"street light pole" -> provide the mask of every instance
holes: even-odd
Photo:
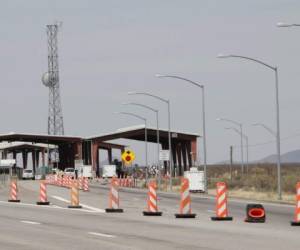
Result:
[[[246,142],[246,165],[247,173],[248,175],[249,167],[249,157],[248,159],[249,153],[249,147],[248,140],[248,136],[243,133],[243,134],[240,133],[240,131],[233,127],[228,127],[230,128],[224,128],[226,129],[230,129],[234,131],[240,135],[242,135],[245,140]]]
[[[172,78],[182,80],[186,82],[188,82],[200,88],[202,93],[202,115],[203,143],[203,149],[204,171],[204,184],[205,192],[207,192],[207,156],[206,137],[206,130],[205,111],[205,89],[204,85],[198,83],[194,81],[179,76],[171,75],[163,75],[157,74],[156,76],[160,78]]]
[[[128,103],[123,103],[123,105],[130,105],[139,106],[145,108],[154,112],[155,112],[156,116],[157,133],[157,158],[158,176],[159,188],[161,185],[161,178],[160,161],[159,155],[160,149],[160,144],[159,127],[159,112],[158,110],[146,105],[138,103],[130,102]]]
[[[294,23],[290,23],[278,22],[277,25],[277,27],[295,27],[300,26],[300,24]]]
[[[280,200],[282,199],[281,178],[281,165],[280,144],[280,120],[279,103],[279,99],[278,78],[278,68],[270,65],[264,62],[254,58],[244,56],[236,55],[224,55],[220,54],[219,56],[218,54],[218,58],[237,58],[255,62],[264,66],[274,71],[275,75],[275,97],[276,117],[276,141],[277,161],[277,187],[278,199]]]
[[[135,117],[139,119],[144,121],[145,127],[145,156],[146,172],[146,183],[148,183],[148,148],[147,137],[148,139],[147,134],[147,119],[141,116],[137,115],[133,113],[125,112],[116,112],[116,114],[121,114]]]
[[[242,123],[236,122],[236,121],[224,118],[218,118],[215,120],[220,121],[226,121],[236,125],[239,126],[240,130],[240,136],[241,152],[241,160],[242,176],[244,173],[244,166],[243,149],[243,132]]]
[[[170,101],[156,95],[144,92],[128,92],[128,95],[144,95],[152,97],[161,101],[167,104],[168,112],[168,138],[169,156],[169,160],[170,178],[170,190],[172,190],[172,185],[173,167],[172,151],[171,144],[171,116],[170,105]]]

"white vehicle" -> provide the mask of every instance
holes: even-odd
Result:
[[[204,172],[202,171],[198,171],[197,168],[194,167],[190,168],[190,171],[185,171],[183,176],[189,180],[189,186],[190,192],[203,192],[205,191],[204,182]]]
[[[76,169],[78,172],[77,171],[78,177],[81,177],[92,178],[92,166],[88,165],[82,165],[84,166],[80,166],[76,167]]]
[[[33,172],[33,170],[29,169],[24,169],[22,174],[22,178],[23,180],[27,179],[31,179],[34,180],[35,178]]]
[[[66,168],[64,171],[64,175],[67,176],[75,177],[75,169],[73,168]]]

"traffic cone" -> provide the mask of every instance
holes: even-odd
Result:
[[[216,201],[216,215],[215,217],[211,217],[211,220],[216,221],[229,221],[233,220],[233,217],[228,216],[227,201],[227,188],[226,183],[222,182],[218,182],[216,186],[217,190]]]
[[[43,181],[41,181],[40,184],[40,201],[39,201],[35,204],[40,205],[49,205],[50,203],[51,202],[47,201],[46,183]]]
[[[143,215],[146,216],[161,216],[162,214],[163,213],[158,211],[157,200],[157,196],[156,192],[157,186],[155,181],[150,181],[148,185],[148,189],[149,189],[148,193],[147,206],[147,211],[143,211]]]
[[[294,221],[291,222],[291,226],[300,226],[300,182],[298,182],[296,186],[296,203],[295,214]]]
[[[88,178],[84,177],[83,178],[83,191],[86,191],[84,192],[89,191],[89,183]]]
[[[77,180],[73,180],[72,182],[71,189],[71,205],[68,206],[68,208],[81,208],[83,207],[79,205],[79,195],[78,184]]]
[[[111,183],[111,187],[109,195],[109,208],[106,209],[106,212],[110,213],[114,212],[117,213],[122,213],[123,211],[123,209],[119,208],[119,198],[118,189],[119,183],[117,178],[113,177],[112,176]]]
[[[193,214],[191,211],[191,200],[189,190],[189,182],[187,178],[182,178],[181,181],[181,188],[180,192],[181,192],[180,210],[179,214],[175,214],[175,217],[178,218],[195,218],[197,214]]]
[[[17,180],[11,180],[10,187],[10,197],[8,201],[9,202],[20,202],[20,201],[17,196],[18,196],[18,193]]]

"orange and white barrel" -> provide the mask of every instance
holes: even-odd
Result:
[[[84,177],[83,178],[83,191],[86,191],[84,192],[89,191],[89,182],[88,178]]]
[[[76,180],[72,180],[71,183],[71,205],[68,206],[68,208],[82,208],[82,206],[80,206],[79,202],[79,198],[78,181]]]
[[[40,189],[39,202],[38,200],[37,205],[47,205],[51,204],[47,201],[47,194],[46,185],[45,181],[41,181],[40,184]]]
[[[178,218],[195,218],[197,214],[193,214],[191,208],[191,199],[189,191],[189,180],[186,178],[182,178],[181,181],[181,187],[180,194],[181,192],[180,209],[179,214],[175,214],[175,217]]]
[[[294,221],[291,222],[291,225],[294,226],[300,226],[300,182],[298,182],[296,186],[296,206],[295,210]]]
[[[83,177],[79,177],[78,180],[78,186],[79,190],[82,190],[83,188]]]
[[[20,202],[20,200],[18,198],[18,193],[17,180],[12,180],[10,184],[10,196],[8,201],[11,202]]]
[[[142,213],[146,216],[161,216],[162,214],[162,212],[159,212],[158,209],[157,198],[157,194],[156,192],[157,186],[155,181],[150,181],[148,184],[148,192],[147,207],[147,211],[145,211]]]
[[[215,217],[211,217],[212,220],[233,220],[231,219],[233,218],[228,216],[227,197],[227,188],[226,183],[222,182],[218,182],[216,185],[217,194],[216,195],[216,215]]]
[[[111,180],[111,186],[109,196],[109,208],[106,209],[106,212],[123,212],[123,209],[120,209],[119,206],[119,194],[118,190],[119,186],[119,180],[117,178],[113,177]]]

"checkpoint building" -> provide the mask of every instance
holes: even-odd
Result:
[[[127,146],[110,142],[111,140],[122,139],[141,141],[145,140],[145,126],[138,126],[119,130],[113,132],[90,137],[84,137],[61,135],[31,134],[19,133],[0,134],[0,158],[7,159],[10,154],[14,160],[21,153],[24,168],[26,169],[29,155],[31,156],[33,171],[41,165],[45,167],[46,161],[46,155],[49,148],[58,148],[59,157],[58,168],[62,170],[68,167],[75,167],[75,161],[78,160],[82,161],[84,165],[91,165],[94,172],[99,176],[100,164],[100,157],[99,150],[106,150],[109,163],[112,163],[112,149],[120,150],[120,156],[125,150]],[[197,156],[197,139],[199,135],[190,133],[186,133],[178,131],[171,131],[171,144],[173,165],[179,175],[183,175],[183,172],[191,167]],[[168,130],[159,130],[160,136],[159,140],[162,149],[168,149]],[[147,142],[157,143],[156,129],[147,127]],[[163,164],[167,167],[167,161]]]

